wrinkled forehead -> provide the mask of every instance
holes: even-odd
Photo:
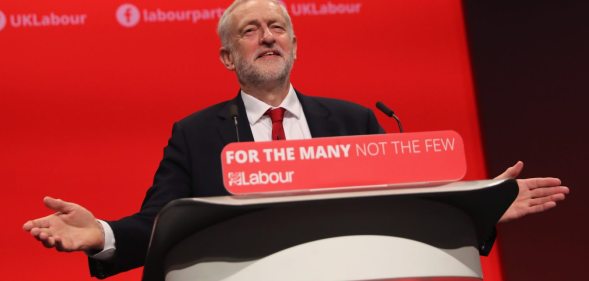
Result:
[[[287,24],[287,19],[278,3],[270,1],[255,1],[247,1],[236,7],[231,13],[232,29],[237,30],[249,24],[276,22]]]

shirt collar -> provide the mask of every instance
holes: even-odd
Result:
[[[248,94],[241,90],[241,97],[244,103],[247,115],[250,125],[257,123],[264,115],[267,110],[275,107],[273,107],[258,99]],[[293,87],[290,85],[289,91],[286,97],[278,107],[284,108],[288,114],[297,119],[301,117],[303,113],[302,106],[298,99]]]

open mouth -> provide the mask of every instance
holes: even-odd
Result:
[[[280,52],[275,50],[267,50],[269,51],[265,51],[258,55],[257,58],[271,57],[276,56],[282,56]]]

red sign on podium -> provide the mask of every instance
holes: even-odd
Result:
[[[397,186],[458,181],[465,175],[466,169],[463,141],[459,134],[454,131],[437,131],[429,132],[351,136],[320,138],[303,140],[231,143],[224,148],[221,154],[224,185],[231,194],[241,194],[302,191],[337,188]]]

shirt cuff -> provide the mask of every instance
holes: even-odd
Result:
[[[102,220],[96,220],[102,225],[104,232],[104,240],[105,242],[103,250],[97,253],[89,255],[90,258],[103,261],[106,261],[110,259],[114,256],[116,250],[115,245],[115,238],[112,229],[108,223]]]

